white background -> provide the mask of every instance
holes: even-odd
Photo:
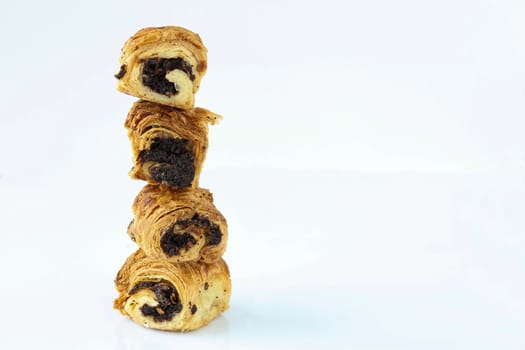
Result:
[[[0,349],[198,349],[525,349],[525,1],[384,1],[90,1],[83,3],[70,1],[2,1],[0,8],[1,55],[0,172],[1,298]],[[126,39],[144,26],[181,25],[199,33],[209,50],[209,69],[195,103],[223,115],[224,121],[210,129],[210,148],[200,184],[213,190],[216,205],[228,219],[230,236],[226,259],[230,265],[234,287],[229,311],[205,328],[183,335],[142,329],[112,309],[114,275],[135,246],[126,235],[133,199],[143,184],[126,177],[132,161],[129,142],[122,124],[134,98],[116,92],[113,74],[117,72],[120,49]]]

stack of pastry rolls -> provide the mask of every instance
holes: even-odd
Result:
[[[133,166],[129,176],[148,182],[133,202],[134,217],[128,228],[128,235],[140,248],[128,258],[118,273],[115,282],[118,295],[113,306],[134,321],[148,328],[175,331],[185,331],[199,328],[207,324],[228,308],[231,288],[228,266],[222,258],[227,243],[228,231],[226,220],[214,205],[211,191],[199,187],[199,178],[208,145],[208,125],[218,121],[220,116],[205,109],[194,107],[194,96],[207,67],[207,51],[198,35],[184,28],[171,26],[141,29],[124,44],[120,60],[120,70],[115,76],[118,80],[118,90],[140,98],[131,108],[125,122],[133,152]]]

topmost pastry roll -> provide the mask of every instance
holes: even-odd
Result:
[[[198,90],[201,79],[207,70],[207,50],[197,34],[181,27],[172,26],[152,27],[141,29],[124,44],[120,59],[120,70],[115,76],[118,80],[118,91],[157,103],[184,109],[191,109],[194,105],[194,95]]]

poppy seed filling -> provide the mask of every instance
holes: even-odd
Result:
[[[218,225],[212,222],[206,217],[198,215],[200,214],[195,214],[189,219],[181,219],[177,221],[164,232],[161,238],[160,244],[162,249],[167,256],[175,256],[179,254],[182,249],[187,249],[198,242],[196,240],[191,234],[183,231],[190,226],[195,226],[201,228],[208,241],[208,245],[218,245],[222,239],[222,233]]]
[[[155,307],[145,303],[141,308],[141,311],[144,316],[152,316],[155,322],[169,321],[173,319],[174,314],[179,313],[182,309],[182,305],[178,294],[175,288],[167,281],[154,282],[152,281],[145,281],[137,283],[127,294],[131,295],[135,294],[138,290],[147,288],[153,291],[158,303]]]
[[[163,95],[170,96],[175,95],[180,91],[178,85],[172,82],[165,78],[167,73],[176,69],[180,70],[186,73],[191,81],[195,81],[195,76],[193,73],[193,68],[191,64],[179,57],[175,58],[150,58],[142,61],[143,65],[141,78],[144,85],[156,92]]]
[[[121,65],[120,68],[119,72],[113,76],[117,79],[121,79],[126,74],[127,68],[126,70],[126,65],[124,64],[125,65]]]
[[[181,188],[190,186],[193,180],[195,174],[194,155],[190,149],[190,143],[188,139],[174,138],[167,138],[155,137],[152,141],[149,149],[141,150],[138,156],[138,161],[144,163],[150,161],[158,163],[151,166],[149,170],[151,178],[155,181],[173,187]]]
[[[185,232],[180,234],[181,233],[176,233],[171,229],[165,232],[162,237],[160,243],[163,250],[168,256],[175,256],[179,254],[180,250],[187,249],[193,245],[197,242],[194,237],[190,234]]]

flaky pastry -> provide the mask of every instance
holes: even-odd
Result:
[[[194,261],[213,262],[219,260],[226,248],[228,235],[227,221],[214,205],[212,195],[207,189],[193,188],[175,190],[165,186],[151,185],[146,185],[136,197],[133,205],[134,217],[128,228],[128,234],[148,256],[173,262]]]
[[[184,28],[173,26],[153,27],[141,29],[124,44],[120,59],[120,70],[115,76],[118,80],[118,90],[127,94],[158,103],[185,109],[191,109],[194,105],[194,94],[198,91],[201,80],[207,69],[207,51],[198,34],[192,32]]]
[[[229,307],[229,301],[231,293],[231,285],[228,267],[223,259],[211,264],[192,262],[175,264],[146,256],[142,251],[138,250],[129,257],[118,273],[114,283],[119,294],[114,303],[114,307],[135,322],[148,328],[173,331],[184,331],[193,330],[204,326],[217,317]]]
[[[158,183],[177,188],[190,187],[198,187],[199,177],[205,157],[208,145],[208,123],[214,123],[222,117],[203,108],[196,108],[189,110],[183,110],[146,101],[140,100],[134,104],[128,114],[125,123],[132,146],[134,165],[130,173],[131,178],[146,180],[150,183]]]

